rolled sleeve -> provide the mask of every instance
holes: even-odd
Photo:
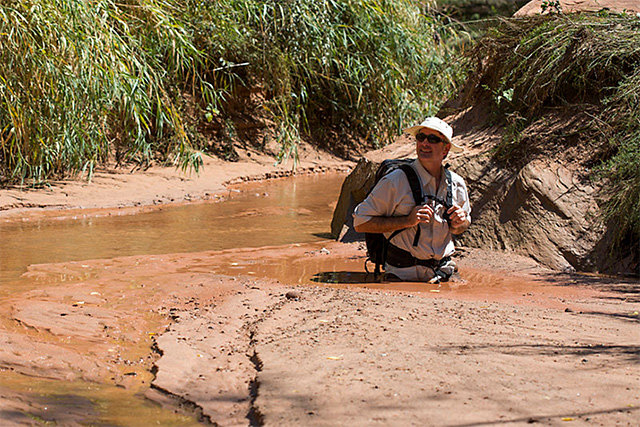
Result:
[[[393,201],[398,199],[396,194],[404,189],[398,187],[397,177],[394,176],[396,173],[405,173],[401,171],[394,171],[383,177],[376,185],[368,196],[355,209],[353,213],[353,222],[356,227],[369,221],[373,217],[384,217],[393,216],[397,206]]]

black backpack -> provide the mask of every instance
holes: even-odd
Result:
[[[401,169],[405,174],[408,180],[414,200],[416,205],[424,203],[425,200],[434,200],[435,202],[445,206],[445,211],[444,219],[449,223],[449,215],[446,211],[453,206],[452,199],[452,194],[451,173],[448,168],[448,163],[445,167],[445,178],[447,186],[447,190],[446,201],[432,195],[423,196],[420,181],[416,171],[411,165],[416,159],[387,159],[382,162],[376,173],[373,185],[367,194],[368,195],[383,176],[396,169]],[[369,273],[367,266],[367,262],[371,262],[375,264],[374,273],[375,278],[380,274],[381,268],[385,264],[387,249],[390,240],[398,234],[407,229],[401,229],[393,232],[388,239],[381,233],[365,233],[365,239],[367,250],[367,258],[365,262],[365,270]],[[417,246],[420,236],[420,226],[418,228],[412,245]]]

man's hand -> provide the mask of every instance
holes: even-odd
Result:
[[[461,208],[455,205],[454,204],[447,212],[450,218],[450,230],[452,234],[460,234],[466,230],[469,226],[470,222],[467,217],[466,212]]]
[[[434,215],[434,211],[432,207],[426,204],[420,205],[415,206],[409,216],[409,219],[412,227],[421,223],[430,223]]]

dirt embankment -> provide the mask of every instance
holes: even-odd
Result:
[[[34,214],[38,215],[48,211],[55,215],[63,215],[66,209],[83,209],[89,214],[91,209],[114,209],[129,213],[133,213],[170,203],[187,203],[193,201],[224,197],[228,193],[227,184],[324,171],[348,170],[352,163],[313,148],[302,142],[299,151],[299,161],[295,167],[292,158],[278,165],[274,156],[268,152],[247,148],[236,147],[239,158],[238,162],[230,162],[207,156],[199,172],[191,171],[182,172],[176,168],[155,166],[143,171],[123,168],[115,169],[110,168],[98,170],[90,182],[81,179],[52,182],[46,187],[34,189],[29,187],[0,189],[0,219],[13,219]]]

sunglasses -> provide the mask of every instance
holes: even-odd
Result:
[[[439,137],[433,134],[430,134],[418,133],[415,137],[417,141],[421,143],[425,141],[425,140],[431,144],[444,143],[445,141]]]

